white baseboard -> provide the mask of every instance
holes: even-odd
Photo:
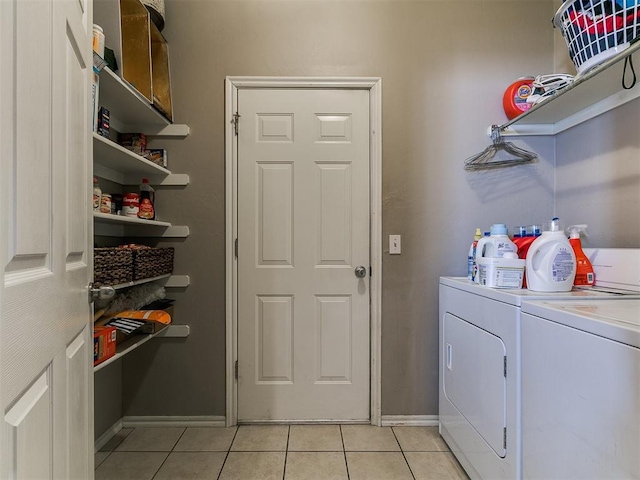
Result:
[[[439,419],[438,415],[381,415],[381,426],[439,426]]]
[[[147,427],[225,427],[226,421],[225,416],[126,416],[122,418],[122,426],[126,428]]]
[[[110,427],[97,439],[96,439],[94,444],[95,452],[97,452],[109,442],[123,427],[123,422],[121,418]]]

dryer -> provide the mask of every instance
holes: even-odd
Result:
[[[635,274],[628,274],[629,256],[640,262],[640,249],[626,250],[622,256],[617,250],[598,249],[587,251],[591,258],[599,258],[608,272],[602,274],[602,278],[614,278],[616,286],[615,293],[609,288],[576,289],[565,293],[540,293],[527,290],[500,290],[477,285],[464,278],[441,277],[439,302],[440,352],[439,391],[439,419],[440,433],[471,479],[522,479],[521,351],[521,306],[526,300],[559,299],[585,300],[592,299],[613,299],[626,292],[640,296],[640,282]],[[597,279],[599,267],[594,264]]]
[[[609,301],[543,301],[524,303],[522,307],[522,393],[523,473],[524,479],[598,479],[640,479],[640,300],[618,299]]]

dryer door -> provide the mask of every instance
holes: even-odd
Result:
[[[444,393],[449,400],[500,457],[505,457],[506,453],[505,437],[506,419],[506,384],[505,369],[506,347],[500,338],[453,315],[446,313],[444,320]]]

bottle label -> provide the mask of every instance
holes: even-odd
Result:
[[[552,273],[553,281],[558,282],[564,282],[570,278],[576,267],[570,252],[566,249],[563,248],[559,250],[554,259],[552,267]]]
[[[100,203],[101,195],[94,193],[93,196],[93,209],[94,211],[98,211],[100,208]]]
[[[497,255],[495,255],[499,258],[503,257],[505,253],[510,252],[517,253],[517,249],[516,245],[511,242],[499,242],[497,245]]]
[[[149,199],[145,198],[140,201],[138,216],[140,218],[151,220],[154,218],[154,210],[153,205]]]

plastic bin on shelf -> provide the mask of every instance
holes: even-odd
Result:
[[[640,35],[640,2],[635,0],[572,0],[564,2],[557,12],[554,18],[554,25],[561,30],[568,47],[569,53],[579,75],[583,74],[587,71],[628,48],[631,42],[638,40]]]

